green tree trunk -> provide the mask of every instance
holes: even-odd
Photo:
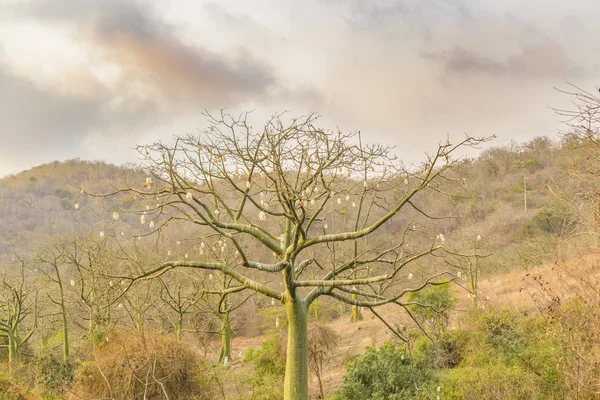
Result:
[[[65,304],[64,299],[64,295],[62,286],[62,282],[59,281],[60,291],[60,302],[62,317],[63,342],[63,361],[66,365],[68,363],[69,353],[69,344],[68,331],[67,316]]]
[[[221,319],[222,323],[221,328],[221,350],[219,358],[219,363],[224,363],[225,357],[229,362],[231,359],[231,331],[229,317],[229,313],[227,312],[221,315]]]
[[[362,314],[358,306],[352,306],[351,322],[357,322],[362,320],[363,318]],[[355,294],[353,294],[352,297],[353,300],[357,300],[358,298],[359,297]]]
[[[12,372],[16,371],[17,367],[19,363],[19,358],[18,339],[15,332],[9,329],[8,334],[8,357],[9,371]]]
[[[307,306],[301,299],[293,298],[287,301],[285,305],[288,322],[288,331],[287,354],[284,388],[284,400],[308,400],[308,347]]]
[[[181,341],[182,332],[183,328],[183,314],[181,313],[179,313],[178,318],[178,320],[176,328],[176,341],[179,342]]]
[[[478,270],[477,247],[477,239],[474,242],[474,261],[472,266],[472,270],[470,272],[470,286],[472,294],[471,300],[473,309],[477,309],[478,303]]]

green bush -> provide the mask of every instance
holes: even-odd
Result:
[[[55,190],[55,195],[62,199],[69,199],[72,197],[72,193],[66,190],[60,188]]]
[[[417,319],[420,324],[430,328],[436,336],[446,330],[448,323],[449,313],[456,303],[456,300],[452,292],[452,288],[450,282],[446,284],[431,286],[417,292],[413,292],[409,294],[407,299],[409,303],[419,303],[417,304],[409,305],[409,309],[413,316]]]
[[[528,238],[532,236],[537,232],[543,232],[559,236],[564,236],[573,227],[575,222],[572,218],[568,209],[564,204],[555,204],[544,208],[538,212],[536,214],[532,219],[524,224],[521,231],[521,238]]]
[[[465,356],[457,368],[448,376],[453,377],[458,383],[460,374],[471,374],[480,375],[482,379],[487,381],[490,388],[479,387],[476,379],[470,383],[474,394],[470,397],[465,394],[465,398],[486,398],[486,390],[492,390],[502,398],[563,398],[567,397],[564,379],[558,370],[561,354],[555,340],[545,334],[545,321],[541,318],[526,315],[509,310],[489,311],[473,318],[469,332],[469,339],[465,352]],[[536,397],[527,397],[534,392]],[[516,386],[517,381],[522,387]],[[510,386],[515,386],[513,391]]]
[[[489,399],[515,399],[532,400],[544,398],[539,391],[533,374],[525,371],[518,367],[510,367],[500,364],[481,367],[466,367],[449,370],[443,375],[441,386],[441,398],[448,399],[474,400]]]
[[[452,330],[444,332],[432,341],[428,338],[424,336],[415,341],[413,356],[416,363],[422,367],[436,369],[455,368],[464,360],[470,335],[466,332],[461,330]]]
[[[258,348],[249,348],[244,357],[244,362],[250,363],[253,367],[253,373],[248,375],[245,380],[250,387],[253,394],[253,399],[260,400],[279,400],[283,398],[283,384],[285,372],[285,350],[282,338],[278,333],[270,339],[266,341]]]
[[[363,355],[348,364],[347,369],[348,373],[344,378],[342,384],[334,396],[334,399],[345,400],[390,400],[430,398],[435,389],[434,377],[431,371],[425,368],[420,368],[411,358],[405,347],[396,345],[391,341],[387,341],[378,349],[367,347]]]
[[[70,210],[72,207],[71,202],[69,200],[65,199],[61,199],[60,204],[64,211],[65,210]]]
[[[73,366],[69,364],[65,364],[51,355],[47,354],[36,357],[33,363],[35,371],[35,380],[37,386],[53,393],[61,393],[73,383]]]

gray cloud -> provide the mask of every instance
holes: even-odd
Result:
[[[556,42],[547,39],[535,44],[525,44],[520,52],[502,60],[496,60],[481,53],[458,46],[449,51],[426,52],[422,53],[423,58],[439,64],[445,72],[451,75],[459,75],[482,74],[520,78],[550,78],[567,79],[574,76],[581,76],[583,72],[582,68],[572,63],[563,50]]]
[[[57,158],[81,156],[81,139],[91,132],[115,129],[123,130],[133,128],[141,121],[148,123],[154,120],[154,105],[142,102],[117,108],[108,107],[109,98],[107,93],[94,97],[75,94],[61,93],[41,87],[28,78],[17,75],[6,66],[0,63],[0,138],[2,142],[0,149],[0,160],[5,160],[0,167],[0,176],[16,167],[25,167],[33,162],[38,163],[51,161]],[[9,169],[8,164],[14,167]]]
[[[37,0],[30,2],[16,3],[11,10],[16,15],[52,26],[68,28],[77,44],[82,47],[90,59],[90,66],[107,64],[119,67],[119,71],[115,83],[108,85],[86,67],[62,71],[63,86],[58,87],[52,82],[42,86],[34,79],[0,62],[0,119],[2,123],[0,138],[3,142],[0,152],[0,176],[18,167],[57,158],[87,156],[83,149],[90,140],[119,143],[130,148],[149,129],[205,108],[234,107],[238,104],[277,93],[289,93],[292,89],[279,87],[275,76],[269,67],[254,58],[242,48],[224,55],[186,44],[179,39],[177,28],[166,23],[158,16],[158,11],[148,4],[122,0],[96,1]],[[4,165],[13,165],[10,170]]]
[[[0,67],[0,118],[2,122],[3,142],[17,151],[26,151],[32,145],[47,146],[69,146],[69,139],[87,131],[89,125],[103,126],[105,122],[97,109],[99,104],[88,99],[65,95],[43,90],[26,78],[20,77],[13,74],[5,67]],[[34,136],[36,132],[40,133]]]
[[[229,105],[276,89],[276,77],[267,65],[255,59],[244,49],[235,50],[226,55],[213,53],[205,49],[183,43],[177,35],[177,28],[168,24],[158,17],[158,13],[150,4],[121,0],[106,1],[82,0],[75,2],[67,0],[42,0],[22,5],[22,10],[37,19],[74,26],[79,35],[80,44],[87,46],[97,58],[120,66],[123,74],[120,90],[142,86],[147,87],[157,103],[171,103],[180,106],[184,104],[209,107]]]
[[[471,18],[471,10],[460,0],[435,0],[424,2],[418,2],[407,0],[381,0],[375,1],[353,0],[348,1],[340,0],[319,0],[323,3],[336,9],[353,29],[363,29],[368,31],[377,30],[397,31],[403,28],[410,28],[413,33],[417,32],[428,37],[436,24],[444,20],[446,21],[458,19],[460,21]]]

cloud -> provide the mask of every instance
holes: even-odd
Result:
[[[0,147],[0,176],[18,168],[23,168],[33,164],[51,161],[60,158],[70,158],[82,156],[81,143],[84,137],[94,132],[116,130],[125,131],[135,127],[141,120],[148,124],[155,120],[155,107],[151,104],[142,102],[121,107],[111,107],[110,98],[106,93],[102,96],[94,97],[69,93],[62,93],[40,86],[30,79],[16,74],[4,64],[0,63],[0,136],[2,143]]]
[[[344,19],[353,29],[359,29],[368,31],[381,30],[396,32],[405,28],[409,29],[411,33],[418,33],[428,38],[440,22],[455,21],[462,21],[471,17],[471,10],[460,0],[435,0],[424,2],[418,2],[407,0],[380,0],[374,1],[352,0],[348,1],[336,0],[319,0],[324,4],[334,8],[341,12]]]
[[[524,44],[520,52],[501,60],[497,60],[482,53],[456,45],[453,49],[444,51],[426,52],[421,53],[422,58],[432,61],[440,66],[448,75],[464,75],[477,74],[501,76],[506,76],[516,78],[551,78],[566,79],[570,76],[578,76],[584,73],[580,66],[572,64],[560,45],[550,39],[534,44]]]
[[[43,0],[24,4],[21,10],[41,21],[71,26],[75,31],[80,45],[84,46],[95,62],[109,62],[119,67],[120,81],[119,90],[127,95],[151,100],[163,106],[190,107],[222,107],[263,95],[277,89],[277,80],[272,70],[260,60],[254,59],[250,53],[242,48],[223,54],[214,53],[204,48],[184,43],[178,36],[177,28],[163,21],[156,10],[148,4],[122,0],[101,1],[89,0],[70,1],[66,0]]]
[[[15,16],[64,31],[85,53],[89,63],[75,69],[65,68],[60,71],[59,80],[44,80],[43,74],[33,75],[31,71],[17,69],[8,58],[0,59],[0,115],[2,123],[0,135],[3,145],[0,149],[0,175],[36,163],[71,157],[96,157],[116,145],[121,147],[119,155],[126,157],[123,152],[137,143],[147,131],[199,112],[199,110],[241,106],[258,99],[291,94],[295,89],[280,86],[271,68],[241,48],[220,54],[184,42],[178,35],[178,29],[163,20],[156,9],[148,4],[122,0],[95,1],[36,0],[29,2],[17,2],[11,7]],[[105,146],[96,153],[89,146],[90,141]],[[299,96],[315,95],[309,90],[299,90]]]

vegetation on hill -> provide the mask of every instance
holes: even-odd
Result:
[[[246,153],[230,143],[225,155],[222,144],[189,141],[180,149],[156,146],[139,149],[149,158],[144,170],[76,160],[46,164],[0,180],[0,360],[6,372],[0,376],[0,395],[7,398],[70,397],[217,399],[293,399],[310,396],[315,398],[366,399],[596,398],[600,370],[596,361],[600,347],[597,265],[593,260],[584,269],[563,260],[578,260],[597,249],[598,209],[598,147],[594,97],[580,97],[570,132],[557,141],[544,138],[484,150],[477,158],[453,160],[442,145],[436,157],[444,163],[399,169],[392,175],[387,150],[375,146],[367,158],[363,149],[345,145],[347,138],[313,129],[311,122],[257,134],[255,154]],[[567,289],[562,292],[543,274],[528,275],[533,307],[502,308],[484,292],[479,282],[512,271],[528,270],[545,263],[556,263],[556,273]],[[362,328],[377,322],[388,328],[385,342],[374,337],[371,345],[342,351],[339,343]],[[314,142],[316,160],[308,172],[300,152],[274,150],[280,143],[300,137]],[[357,328],[335,335],[331,327],[337,321],[355,321]],[[238,339],[261,337],[262,344],[254,348],[235,346]],[[327,384],[328,375],[344,365],[347,374],[334,385]],[[226,169],[225,162],[246,163],[246,170]],[[280,137],[259,155],[260,143]],[[374,150],[382,157],[370,171]],[[366,234],[359,233],[371,224],[378,226]],[[241,237],[250,232],[259,243]],[[246,173],[265,164],[264,172]],[[172,157],[175,152],[186,155],[183,160]],[[235,128],[251,129],[241,122]]]

